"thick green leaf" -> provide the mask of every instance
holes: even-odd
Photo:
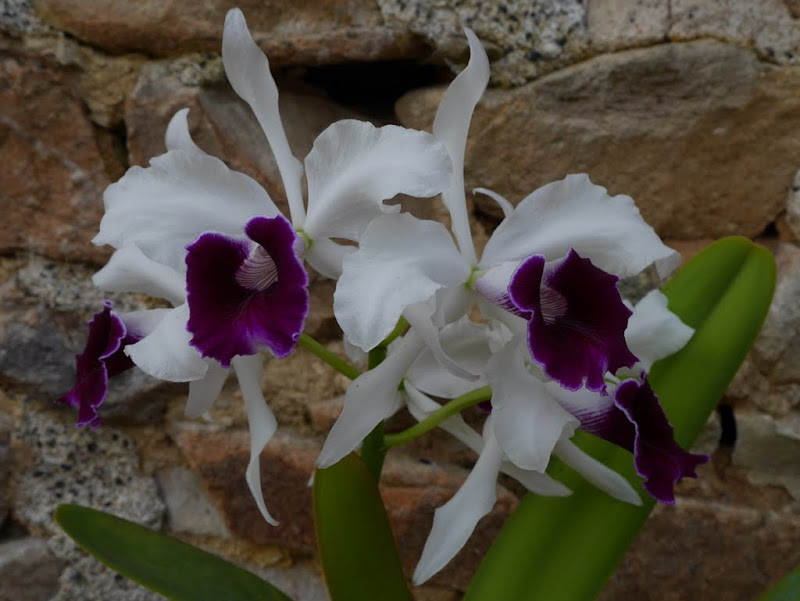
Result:
[[[379,494],[376,479],[358,456],[351,454],[329,468],[316,471],[314,481],[314,513],[319,553],[332,601],[413,601],[408,588],[383,504]]]
[[[759,601],[800,601],[800,566],[787,575],[787,576],[761,597]]]
[[[81,506],[64,504],[56,509],[54,517],[59,526],[81,547],[102,562],[121,574],[170,599],[182,601],[292,601],[283,592],[249,572],[212,554],[127,520],[99,511]]]
[[[609,498],[555,459],[548,471],[575,491],[571,497],[558,499],[526,495],[493,544],[474,579],[464,601],[518,601],[524,599],[551,601],[584,601],[594,598],[612,573],[655,504],[638,484],[643,505],[637,508]],[[692,444],[754,341],[771,302],[776,276],[774,260],[770,252],[743,238],[729,237],[711,245],[686,264],[664,288],[671,309],[697,331],[685,349],[654,366],[649,379],[675,429],[677,441],[686,447]],[[641,480],[634,472],[631,454],[599,439],[581,433],[574,440],[585,450],[637,484]]]

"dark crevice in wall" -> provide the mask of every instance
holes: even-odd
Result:
[[[720,404],[717,408],[717,413],[719,418],[721,429],[721,433],[719,441],[720,447],[734,447],[737,439],[737,428],[734,410],[732,406],[727,404]]]

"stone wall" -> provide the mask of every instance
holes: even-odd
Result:
[[[474,28],[493,60],[493,86],[475,112],[467,154],[467,187],[488,186],[515,201],[543,183],[583,170],[613,193],[629,193],[662,236],[689,255],[717,236],[736,234],[759,238],[778,258],[780,282],[764,331],[697,447],[713,455],[698,480],[681,483],[676,507],[658,507],[601,599],[694,599],[751,600],[800,560],[800,179],[793,179],[800,166],[800,6],[795,0],[433,0],[276,0],[270,3],[241,0],[249,25],[274,65],[289,139],[297,156],[305,156],[315,136],[333,121],[347,116],[428,129],[443,88],[467,56],[462,26]],[[275,199],[283,198],[277,170],[253,117],[227,86],[218,53],[224,12],[234,3],[219,0],[146,2],[69,0],[0,0],[0,410],[0,600],[147,600],[159,598],[96,564],[77,550],[53,525],[52,510],[60,502],[78,502],[115,512],[232,558],[276,582],[298,601],[327,599],[316,562],[308,480],[323,435],[337,414],[346,382],[300,350],[284,361],[265,357],[264,387],[282,428],[261,459],[268,500],[281,524],[273,529],[262,521],[244,483],[249,437],[237,387],[225,388],[208,421],[183,417],[186,386],[158,382],[134,371],[113,381],[104,409],[106,424],[98,430],[75,429],[73,412],[54,407],[52,400],[71,386],[74,353],[83,346],[85,323],[104,298],[88,281],[110,252],[90,245],[102,214],[102,190],[128,168],[162,152],[164,125],[176,109],[189,106],[192,132],[201,147],[261,181]],[[475,457],[441,432],[389,456],[382,490],[407,568],[418,558],[434,509],[456,491]],[[453,564],[417,593],[420,600],[455,601],[495,533],[517,502],[518,489],[506,481],[497,505]],[[332,284],[319,278],[312,283],[311,332],[337,350],[341,345],[330,309]],[[480,236],[497,223],[497,208],[478,195],[473,205]],[[152,306],[151,298],[111,297],[123,309]],[[441,209],[416,201],[413,210],[436,217]],[[390,426],[409,424],[401,415]]]

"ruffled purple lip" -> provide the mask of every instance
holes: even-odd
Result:
[[[650,495],[662,503],[674,504],[674,486],[682,477],[696,477],[695,467],[709,460],[708,456],[693,454],[683,450],[674,440],[674,430],[661,407],[656,395],[647,382],[633,379],[622,382],[616,389],[613,404],[601,413],[590,413],[575,416],[581,419],[583,429],[626,449],[634,454],[634,463],[637,473],[645,479],[643,486]]]
[[[624,335],[631,312],[623,303],[616,286],[618,278],[599,269],[571,249],[565,257],[546,266],[544,256],[535,255],[524,260],[514,272],[508,288],[509,296],[514,305],[528,321],[528,347],[534,360],[543,366],[545,373],[567,389],[576,390],[584,385],[592,391],[606,391],[605,372],[633,366],[638,359],[628,349]]]
[[[187,328],[194,335],[190,342],[205,357],[216,359],[224,367],[229,367],[232,358],[238,355],[252,355],[268,347],[277,357],[284,357],[292,352],[302,331],[309,308],[308,276],[295,251],[297,237],[289,222],[281,216],[272,218],[255,217],[246,224],[245,233],[250,240],[238,239],[215,233],[203,234],[187,248],[187,300],[190,312]]]
[[[72,389],[64,395],[56,400],[57,403],[70,405],[78,410],[77,426],[90,425],[93,429],[101,425],[102,419],[97,410],[106,398],[109,379],[133,367],[135,363],[123,352],[125,347],[138,341],[142,338],[127,331],[124,322],[114,310],[111,302],[106,300],[102,311],[94,314],[89,323],[89,332],[83,352],[76,356],[76,380]]]

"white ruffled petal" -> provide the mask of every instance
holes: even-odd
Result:
[[[170,310],[150,334],[138,342],[125,348],[125,352],[141,370],[161,380],[177,382],[198,380],[204,377],[208,367],[198,351],[189,344],[192,335],[186,329],[189,313],[187,303]]]
[[[572,442],[566,438],[559,441],[555,448],[555,454],[566,464],[571,467],[598,488],[615,499],[638,506],[642,504],[641,498],[626,479],[616,472],[584,452]]]
[[[661,278],[667,276],[681,261],[678,253],[664,245],[652,228],[642,218],[632,199],[626,195],[610,196],[605,188],[593,184],[585,174],[573,174],[562,180],[545,185],[526,197],[495,231],[484,249],[482,264],[490,266],[509,261],[520,260],[535,254],[542,255],[549,261],[565,256],[571,247],[582,257],[591,259],[592,263],[605,271],[623,277],[637,274],[654,262]]]
[[[225,21],[222,46],[222,58],[227,77],[234,90],[243,100],[249,104],[264,132],[274,156],[283,181],[291,214],[292,224],[296,227],[302,226],[305,214],[302,196],[301,182],[303,171],[302,165],[292,153],[280,118],[278,100],[278,91],[270,71],[267,57],[254,42],[247,28],[244,16],[241,10],[235,8],[228,11]]]
[[[468,27],[465,31],[470,47],[470,60],[467,66],[453,81],[448,87],[441,101],[434,120],[433,129],[434,136],[444,144],[452,161],[453,176],[449,189],[441,196],[451,215],[452,227],[460,249],[470,264],[475,264],[475,254],[468,218],[464,188],[464,157],[467,137],[472,114],[489,81],[490,74],[488,58],[480,42]]]
[[[625,335],[626,341],[632,353],[639,359],[641,368],[648,371],[655,362],[676,352],[685,346],[694,333],[693,329],[685,324],[673,313],[667,307],[667,297],[657,290],[653,290],[637,303],[629,320]]]
[[[219,395],[223,387],[229,373],[229,369],[223,368],[217,361],[206,359],[208,369],[205,376],[201,379],[190,382],[188,399],[185,410],[185,415],[189,417],[195,417],[203,414],[210,410],[213,403]]]
[[[165,308],[159,308],[157,309],[147,309],[120,314],[120,316],[126,328],[127,334],[134,337],[142,338],[150,334],[172,310]]]
[[[104,193],[105,213],[100,225],[100,230],[93,242],[99,245],[108,244],[118,249],[134,243],[149,258],[180,272],[185,273],[185,247],[207,230],[241,237],[244,225],[251,217],[259,215],[273,217],[279,214],[276,207],[262,187],[250,177],[231,170],[220,160],[187,143],[188,131],[184,111],[177,114],[170,125],[173,139],[182,139],[175,149],[152,159],[148,168],[133,167],[117,182],[109,186]]]
[[[523,359],[524,348],[515,339],[492,358],[487,369],[487,378],[493,391],[492,402],[495,432],[499,443],[508,457],[514,464],[523,469],[544,472],[556,443],[564,435],[571,436],[580,422],[568,413],[547,391],[544,384],[526,369]]]
[[[156,262],[146,257],[137,246],[130,244],[114,252],[106,265],[91,277],[94,285],[103,290],[115,292],[135,292],[166,299],[174,306],[182,304],[185,300],[186,295],[185,286],[185,275],[168,266]]]
[[[437,222],[419,220],[408,214],[382,216],[372,222],[365,232],[359,250],[345,258],[343,272],[338,282],[334,298],[334,314],[351,343],[365,350],[372,349],[391,332],[407,306],[430,299],[438,289],[463,283],[468,277],[470,269],[456,249],[446,229]]]
[[[265,503],[261,484],[260,455],[264,448],[273,436],[277,428],[277,422],[272,412],[265,401],[260,385],[260,378],[262,371],[262,359],[257,355],[237,356],[232,359],[232,364],[237,376],[245,403],[250,433],[250,458],[246,473],[246,481],[256,503],[264,519],[272,525],[278,525],[277,520],[270,515]]]
[[[377,367],[366,372],[350,383],[346,392],[343,410],[328,435],[317,461],[318,467],[323,468],[329,467],[357,448],[373,428],[397,411],[401,403],[398,387],[410,366],[424,347],[422,339],[411,330],[399,343],[391,354]]]
[[[402,193],[418,197],[429,197],[441,193],[449,184],[452,170],[446,149],[430,134],[391,125],[378,128],[367,122],[344,119],[333,124],[320,134],[305,161],[308,185],[308,214],[303,227],[311,238],[332,237],[358,241],[367,225],[378,216],[399,211],[399,206],[384,205],[383,201]]]
[[[444,505],[435,511],[432,529],[423,549],[422,555],[413,575],[413,580],[416,585],[422,584],[446,565],[461,549],[469,538],[480,519],[491,511],[496,501],[496,482],[502,459],[502,452],[492,434],[492,420],[490,416],[484,427],[484,436],[485,444],[473,469],[458,492]]]
[[[322,275],[328,278],[336,280],[341,276],[343,262],[346,257],[356,251],[356,247],[336,243],[327,238],[320,238],[313,241],[312,245],[305,253],[305,259],[309,265]]]

